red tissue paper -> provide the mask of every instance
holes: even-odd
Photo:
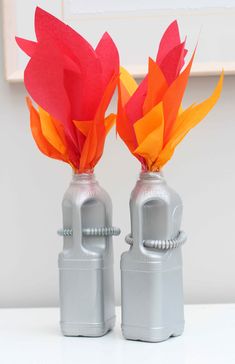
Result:
[[[33,105],[31,100],[27,98],[30,115],[31,130],[36,143],[40,150],[47,156],[64,161],[70,164],[75,171],[82,173],[91,171],[102,156],[105,138],[115,120],[115,114],[104,115],[118,83],[119,69],[119,57],[117,48],[108,33],[104,33],[95,49],[79,34],[70,27],[41,8],[37,8],[35,12],[35,30],[37,42],[16,37],[17,44],[30,58],[24,73],[24,83],[29,94],[38,106],[38,111]]]

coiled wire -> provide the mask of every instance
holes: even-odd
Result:
[[[185,243],[187,239],[185,232],[181,231],[180,231],[176,238],[168,240],[144,240],[143,242],[143,246],[147,248],[159,249],[164,250],[174,249],[177,248]],[[128,234],[125,238],[126,243],[130,245],[133,245],[133,241],[134,242],[132,237],[131,234]]]
[[[120,235],[121,231],[120,228],[114,227],[101,227],[97,228],[85,228],[82,230],[82,234],[85,236],[116,236]],[[73,234],[73,230],[70,228],[65,228],[63,229],[59,229],[57,232],[58,235],[66,237],[71,237]]]

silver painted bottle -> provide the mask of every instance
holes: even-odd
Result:
[[[60,289],[60,301],[61,329],[63,334],[67,336],[101,336],[113,328],[115,321],[114,286],[113,275],[113,256],[112,235],[117,235],[121,232],[116,228],[112,228],[112,205],[110,197],[98,184],[93,173],[82,174],[74,174],[70,185],[64,196],[62,204],[63,216],[63,229],[58,233],[64,236],[64,241],[63,250],[59,255],[58,263],[59,267]]]
[[[178,336],[183,332],[184,324],[182,265],[181,245],[185,242],[186,236],[180,229],[182,214],[182,203],[178,194],[167,185],[161,173],[155,172],[142,172],[130,197],[131,230],[131,234],[126,237],[126,242],[131,245],[129,251],[123,253],[121,259],[122,308],[122,328],[123,336],[127,339],[138,340],[150,342],[159,342],[165,340],[171,336]]]

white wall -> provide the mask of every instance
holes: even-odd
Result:
[[[29,116],[24,102],[25,92],[23,84],[8,84],[3,77],[3,52],[1,38],[0,43],[0,219],[0,307],[27,306],[52,306],[58,304],[58,285],[57,256],[62,246],[62,242],[55,232],[61,225],[61,211],[60,206],[63,194],[69,183],[71,173],[69,167],[41,155],[35,146],[29,130]],[[226,77],[222,97],[218,104],[208,117],[196,128],[188,136],[178,148],[174,156],[165,169],[165,175],[170,185],[181,194],[184,202],[183,228],[188,233],[188,241],[184,248],[184,285],[186,302],[235,302],[235,266],[234,262],[235,252],[234,236],[235,206],[235,77]],[[97,177],[102,185],[112,195],[114,210],[114,225],[121,226],[123,233],[119,238],[114,239],[115,253],[115,277],[117,302],[120,303],[120,286],[119,261],[121,252],[128,248],[124,241],[125,234],[129,232],[129,219],[128,202],[130,191],[134,186],[139,170],[138,164],[125,148],[120,140],[116,140],[114,131],[108,138],[104,156],[97,168]],[[185,105],[193,101],[199,101],[210,94],[218,78],[190,78]]]

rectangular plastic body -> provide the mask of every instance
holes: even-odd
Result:
[[[112,226],[112,206],[110,198],[107,194],[99,185],[92,174],[73,175],[73,180],[64,196],[62,208],[63,208],[63,229],[72,229],[72,236],[64,236],[64,246],[58,260],[60,284],[60,301],[61,329],[63,334],[67,336],[101,336],[113,328],[115,321],[114,287],[113,270],[113,257],[112,236],[83,236],[83,229],[106,227]]]
[[[144,247],[144,241],[169,241],[175,238],[179,232],[182,214],[182,202],[178,195],[168,187],[160,173],[142,173],[131,195],[130,203],[131,221],[131,233],[133,244],[128,251],[122,254],[121,261],[122,323],[122,329],[123,335],[126,339],[139,340],[151,342],[159,342],[167,339],[171,336],[178,336],[183,332],[184,326],[183,292],[182,273],[182,263],[181,246],[174,249],[163,249]]]

